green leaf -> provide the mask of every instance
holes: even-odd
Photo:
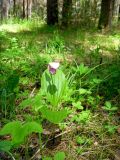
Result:
[[[78,90],[80,91],[79,92],[81,95],[86,94],[91,94],[91,91],[90,91],[86,89],[82,88]]]
[[[65,160],[65,153],[63,152],[59,152],[55,154],[54,159],[55,160]]]
[[[79,67],[77,69],[80,73],[80,75],[87,73],[89,70],[89,68],[83,65],[85,64],[81,63]]]
[[[1,141],[0,144],[0,151],[2,151],[6,152],[10,151],[10,150],[12,147],[12,145],[10,141]]]
[[[38,111],[42,106],[42,102],[41,95],[39,92],[35,97],[29,98],[25,100],[23,100],[19,106],[22,108],[26,108],[26,107],[30,106],[36,111]]]
[[[112,108],[103,107],[103,109],[105,109],[107,111],[117,111],[119,109],[116,107],[110,107]]]
[[[4,135],[9,134],[12,136],[12,140],[13,144],[20,143],[23,139],[23,134],[21,134],[22,126],[20,122],[18,121],[13,121],[15,122],[10,122],[3,127],[0,132],[0,135]]]
[[[19,107],[20,106],[21,108],[25,108],[32,104],[32,98],[29,98],[24,100],[20,103]]]
[[[42,133],[43,130],[41,125],[35,122],[27,122],[27,123],[23,125],[24,137],[32,133],[32,132],[41,133]]]
[[[114,111],[118,110],[118,107],[114,106],[112,106],[111,102],[107,101],[106,100],[105,105],[103,108],[104,110],[109,111]]]
[[[83,105],[82,107],[81,102],[75,102],[77,103],[72,103],[73,106],[78,109],[83,110]]]
[[[61,122],[62,121],[66,118],[68,113],[67,112],[65,109],[63,109],[59,111],[53,111],[49,109],[46,107],[42,107],[40,110],[42,114],[45,118],[51,122],[56,124]]]
[[[82,145],[83,144],[88,140],[86,140],[87,138],[83,136],[79,137],[81,136],[77,136],[76,139],[77,143]]]
[[[57,105],[62,102],[67,93],[68,88],[68,84],[66,79],[65,76],[61,70],[57,70],[56,74],[52,75],[51,74],[47,69],[43,74],[41,80],[41,91],[42,95],[45,95],[47,100],[52,104],[50,105],[57,107],[55,106],[59,106]]]
[[[19,121],[13,121],[15,122],[10,122],[5,125],[0,131],[0,135],[11,134],[13,136],[14,136],[17,129],[18,131],[21,127],[21,125]]]
[[[105,129],[107,129],[108,133],[113,134],[115,133],[118,127],[114,125],[108,125],[110,124],[106,125],[105,124]]]
[[[94,78],[93,81],[96,85],[97,84],[101,83],[102,80],[100,79]]]
[[[111,106],[111,102],[107,101],[106,100],[105,105],[107,108],[111,108],[112,104]]]
[[[12,136],[12,141],[10,142],[14,145],[18,145],[24,142],[26,135],[27,137],[30,133],[35,132],[40,133],[42,132],[42,128],[41,125],[37,124],[39,123],[33,122],[29,122],[23,125],[20,123],[22,122],[16,121],[12,122],[11,122],[5,125],[0,131],[0,135],[4,135],[9,134]]]
[[[78,119],[79,122],[84,123],[88,122],[90,118],[90,110],[85,110],[87,111],[83,111],[79,114]]]

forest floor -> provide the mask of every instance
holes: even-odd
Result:
[[[66,160],[120,160],[120,26],[116,27],[107,33],[103,33],[94,28],[90,29],[80,28],[82,27],[63,29],[56,27],[48,27],[43,23],[24,21],[25,22],[18,23],[4,24],[0,26],[0,77],[0,101],[1,105],[0,112],[0,128],[2,129],[4,125],[12,121],[19,121],[23,123],[28,122],[35,121],[42,124],[43,130],[40,141],[38,133],[33,133],[27,137],[27,146],[25,142],[16,147],[13,146],[5,152],[2,148],[4,144],[0,143],[0,160],[14,159],[17,160],[36,160],[40,159],[47,160],[64,160],[64,156],[56,158],[55,154],[61,152],[65,154]],[[61,108],[66,108],[69,112],[69,114],[63,122],[55,125],[47,120],[41,120],[41,114],[38,110],[34,109],[34,104],[24,104],[24,107],[21,107],[21,103],[27,99],[31,98],[36,99],[37,94],[41,88],[41,78],[43,73],[48,67],[49,62],[53,62],[54,61],[60,62],[60,68],[64,73],[68,79],[73,78],[69,85],[70,91],[70,95],[68,94],[67,100],[61,103]],[[0,136],[1,142],[5,140],[11,141],[11,135],[6,135],[4,136]],[[39,106],[38,98],[35,105]]]

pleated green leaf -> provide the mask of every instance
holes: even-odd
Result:
[[[53,111],[49,109],[46,107],[42,107],[40,110],[42,114],[46,119],[55,124],[62,122],[67,116],[68,113],[67,112],[65,109],[63,109],[59,111]]]

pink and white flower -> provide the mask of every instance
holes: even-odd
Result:
[[[52,62],[48,64],[48,68],[50,73],[53,74],[55,74],[60,65],[59,62]]]

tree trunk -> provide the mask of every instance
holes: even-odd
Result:
[[[72,1],[73,0],[64,0],[63,2],[62,15],[62,25],[64,26],[68,26],[70,19],[71,15]]]
[[[6,0],[2,0],[1,3],[1,19],[7,19],[8,17],[9,9],[9,5],[10,5],[8,1]]]
[[[23,20],[25,17],[25,0],[23,0]]]
[[[54,24],[58,23],[58,0],[47,0],[47,24],[50,25],[56,25]]]
[[[16,15],[16,0],[14,0],[13,3],[13,14],[15,18]]]
[[[28,21],[29,15],[29,10],[28,12],[29,8],[29,0],[27,0],[27,15],[26,16]]]
[[[119,4],[119,8],[118,17],[118,21],[120,21],[120,6]]]
[[[27,0],[27,19],[31,18],[31,14],[32,6],[32,0]]]
[[[0,3],[0,18],[2,22],[2,12],[3,0],[1,0]]]
[[[99,20],[98,27],[100,29],[104,28],[104,29],[112,27],[111,26],[113,12],[113,7],[114,5],[113,4],[115,0],[102,0],[101,5],[101,12]]]

